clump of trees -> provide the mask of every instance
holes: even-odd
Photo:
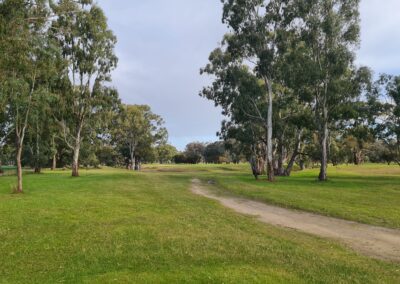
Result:
[[[222,108],[226,118],[219,133],[233,156],[244,155],[250,163],[255,178],[266,173],[270,182],[274,181],[276,176],[289,176],[296,165],[302,169],[308,166],[319,165],[320,171],[318,179],[325,182],[328,178],[327,169],[329,161],[334,164],[347,163],[361,164],[366,161],[376,161],[397,162],[399,157],[398,104],[400,89],[400,77],[384,75],[376,82],[372,82],[373,74],[369,68],[356,66],[355,60],[360,38],[359,1],[334,0],[330,1],[265,0],[255,1],[223,0],[223,13],[222,20],[230,30],[224,37],[221,45],[210,54],[209,63],[201,70],[201,74],[211,75],[214,79],[212,85],[204,88],[200,94]]]
[[[214,164],[229,163],[233,162],[223,141],[215,141],[217,142],[209,143],[193,142],[188,144],[183,152],[179,153],[174,156],[174,162],[178,164],[197,164],[201,163]]]
[[[18,182],[14,192],[23,193],[23,179],[22,172],[24,166],[32,167],[36,173],[40,173],[43,167],[71,167],[72,176],[79,177],[79,168],[102,165],[115,166],[125,166],[130,169],[140,170],[140,163],[150,161],[171,162],[177,151],[167,143],[168,135],[161,117],[153,113],[149,106],[122,105],[117,90],[110,86],[112,72],[117,66],[117,58],[114,51],[116,38],[108,26],[107,19],[102,10],[93,0],[60,0],[56,1],[34,0],[2,0],[0,4],[0,170],[2,164],[16,165]]]

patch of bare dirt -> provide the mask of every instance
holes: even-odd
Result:
[[[259,202],[241,198],[215,195],[210,191],[195,178],[192,182],[191,191],[196,194],[215,200],[219,201],[222,205],[242,214],[257,216],[259,221],[269,224],[293,229],[307,233],[340,241],[361,253],[368,256],[380,259],[400,262],[400,230],[391,229],[368,225],[359,223],[320,215],[296,210],[287,209]]]

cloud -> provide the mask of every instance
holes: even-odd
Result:
[[[171,141],[181,149],[191,140],[211,141],[216,138],[215,133],[219,130],[222,117],[219,110],[214,107],[213,103],[199,97],[198,94],[202,87],[210,83],[209,78],[200,76],[198,70],[207,63],[209,53],[217,46],[226,30],[221,22],[222,6],[219,0],[130,0],[97,0],[109,19],[109,24],[118,37],[117,53],[119,57],[119,66],[113,76],[114,84],[118,89],[124,102],[132,104],[149,104],[155,112],[163,116],[167,123]],[[362,41],[357,63],[369,66],[378,73],[384,72],[400,74],[400,16],[400,0],[363,0],[361,5],[362,27]]]
[[[208,55],[218,44],[225,32],[225,28],[221,22],[221,4],[214,0],[199,0],[195,1],[181,0],[166,1],[162,0],[145,1],[101,0],[99,2],[109,19],[109,24],[118,37],[117,54],[119,58],[119,66],[113,76],[113,82],[117,87],[124,102],[134,104],[149,104],[155,112],[163,116],[166,120],[171,139],[181,148],[191,138],[201,140],[205,139],[210,140],[216,139],[215,133],[219,130],[221,118],[220,111],[214,107],[213,103],[197,96],[201,88],[209,83],[209,79],[199,75],[199,69],[207,63]]]
[[[358,62],[370,67],[377,73],[381,73],[383,72],[400,74],[400,0],[363,0],[361,6],[362,27],[361,32],[362,39],[361,44],[361,48],[359,52]]]

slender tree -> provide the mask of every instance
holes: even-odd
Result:
[[[15,138],[15,147],[18,182],[14,192],[19,193],[23,193],[22,166],[22,156],[24,143],[29,122],[33,107],[38,95],[42,90],[42,86],[39,79],[46,71],[43,58],[47,57],[50,48],[47,43],[47,21],[49,13],[48,7],[44,1],[38,1],[7,0],[0,3],[0,48],[2,55],[0,60],[1,92],[5,105],[5,109],[8,122],[8,126],[12,131]]]

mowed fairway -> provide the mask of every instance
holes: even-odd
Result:
[[[399,229],[400,225],[400,167],[396,165],[391,166],[369,164],[361,166],[348,166],[330,167],[329,172],[329,181],[325,183],[317,182],[318,169],[294,172],[292,177],[278,177],[276,183],[269,183],[264,180],[257,181],[251,176],[247,164],[235,167],[224,167],[229,173],[216,172],[204,176],[203,180],[212,180],[218,182],[214,190],[278,205],[283,207],[299,209],[326,215],[373,225]]]
[[[375,260],[359,255],[335,242],[300,233],[292,230],[265,225],[250,217],[237,214],[214,201],[192,194],[189,189],[191,179],[196,176],[205,179],[215,178],[226,191],[229,182],[232,189],[240,184],[248,186],[250,192],[274,191],[274,186],[261,182],[253,183],[244,166],[153,166],[140,173],[109,169],[92,171],[82,171],[82,178],[72,179],[67,172],[46,173],[41,175],[25,175],[25,195],[10,195],[11,185],[15,182],[14,177],[0,177],[0,283],[130,283],[134,282],[149,283],[193,282],[214,283],[398,283],[400,279],[400,264]],[[282,180],[277,183],[276,191],[284,192],[280,195],[282,205],[294,203],[297,197],[285,198],[296,194],[289,180]],[[374,193],[366,188],[366,195],[372,200],[377,195],[378,201],[388,194],[388,201],[395,197],[397,178],[386,180],[390,188]],[[356,182],[364,182],[359,177],[352,187],[338,189],[337,202],[332,198],[327,200],[328,208],[338,207],[337,212],[341,211],[340,197],[358,190]],[[312,193],[304,194],[305,188],[299,188],[299,207],[312,197]],[[312,171],[295,175],[293,179],[312,181]],[[386,224],[390,224],[391,214],[376,211],[376,221],[384,216]],[[323,187],[317,189],[317,183],[314,190],[319,202],[324,201]],[[350,173],[339,180],[355,180]],[[368,204],[353,204],[353,211]],[[287,187],[291,194],[285,192]]]

